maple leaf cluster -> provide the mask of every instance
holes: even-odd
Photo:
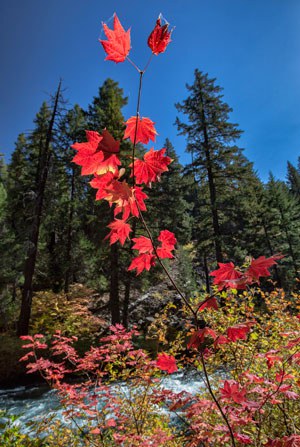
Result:
[[[120,154],[120,141],[115,140],[108,130],[104,129],[101,133],[91,130],[86,131],[86,142],[78,142],[70,146],[77,151],[72,161],[81,167],[81,175],[93,175],[90,185],[97,190],[96,195],[96,200],[106,200],[111,208],[113,206],[114,220],[108,226],[110,231],[105,238],[112,244],[119,242],[123,246],[128,239],[129,241],[132,230],[129,219],[141,217],[141,213],[147,210],[145,201],[148,197],[144,191],[142,185],[150,187],[153,182],[159,181],[162,174],[168,170],[168,166],[172,160],[166,154],[166,149],[155,150],[152,148],[144,154],[143,159],[133,158],[130,166],[133,180],[131,185],[123,178],[126,169],[121,167]],[[157,246],[153,245],[153,240],[145,237],[133,238],[133,249],[139,251],[139,255],[133,259],[128,269],[130,271],[136,269],[137,274],[154,266],[156,258],[162,259],[174,257],[172,252],[175,248],[176,240],[175,235],[166,229],[159,234]],[[106,59],[117,63],[125,61],[130,51],[130,29],[125,31],[116,14],[114,14],[113,30],[103,23],[103,30],[108,40],[99,40],[107,54]],[[155,142],[157,132],[151,119],[146,117],[141,117],[137,114],[126,121],[123,139],[130,139],[134,146],[139,143],[147,145],[150,141]],[[168,31],[168,24],[161,25],[161,17],[159,17],[154,28],[149,37],[148,44],[155,56],[164,51],[170,41],[171,31]]]
[[[167,230],[162,230],[157,238],[160,243],[160,246],[156,247],[151,239],[147,237],[143,236],[136,238],[132,239],[134,243],[133,248],[134,250],[138,250],[139,254],[137,257],[132,260],[131,264],[128,269],[129,271],[135,269],[137,270],[137,274],[139,274],[145,269],[149,271],[151,267],[155,265],[155,261],[156,257],[163,259],[169,258],[171,259],[174,257],[172,252],[175,248],[175,245],[177,241],[173,233]]]
[[[125,31],[120,22],[116,14],[114,14],[113,30],[109,28],[106,24],[102,22],[103,29],[107,40],[99,40],[103,47],[103,48],[107,55],[105,60],[110,60],[116,63],[124,62],[128,56],[131,46],[130,29]],[[171,41],[171,35],[172,31],[168,30],[169,26],[167,22],[162,25],[162,18],[160,14],[157,20],[154,28],[150,34],[147,41],[149,47],[154,55],[157,55],[164,52]]]
[[[119,154],[120,142],[115,139],[105,128],[101,134],[94,131],[86,131],[87,141],[71,145],[77,152],[72,161],[82,167],[82,175],[95,175],[90,183],[93,188],[97,189],[96,200],[106,200],[110,207],[114,206],[114,217],[121,214],[121,218],[116,218],[108,226],[110,231],[106,238],[113,244],[119,241],[123,246],[132,231],[128,219],[132,217],[140,218],[140,213],[147,210],[144,200],[148,198],[142,187],[135,184],[150,186],[152,182],[158,181],[162,173],[168,170],[168,165],[172,160],[165,154],[165,149],[154,151],[152,147],[144,156],[144,160],[135,160],[131,166],[135,165],[130,176],[135,178],[134,185],[130,186],[127,181],[120,178],[124,175],[124,168],[118,169],[121,165]],[[136,245],[132,248],[139,250],[139,255],[130,266],[129,270],[136,268],[138,274],[145,270],[149,270],[151,266],[155,264],[155,255],[162,259],[174,257],[171,251],[175,249],[176,240],[175,235],[166,229],[160,233],[158,240],[161,245],[155,248],[148,237],[140,237],[148,240],[148,249],[140,249],[141,242],[137,242],[138,238],[132,238]],[[142,137],[138,136],[137,141],[148,140],[153,136],[152,127],[143,127]],[[134,131],[131,120],[129,120],[130,129],[126,128],[124,138],[131,138]]]
[[[246,286],[258,282],[260,277],[266,277],[270,276],[269,268],[277,264],[276,261],[284,257],[285,256],[278,254],[280,255],[274,255],[268,258],[261,256],[256,259],[252,259],[248,268],[246,268],[243,272],[236,268],[232,262],[226,263],[218,263],[219,268],[211,272],[210,275],[215,277],[213,284],[218,286],[218,291],[228,288],[245,290]]]

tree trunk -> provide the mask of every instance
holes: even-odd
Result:
[[[72,272],[72,230],[74,210],[74,206],[75,184],[75,171],[72,167],[71,187],[70,196],[70,204],[68,224],[67,231],[67,240],[66,255],[67,269],[65,275],[64,293],[68,293],[69,291],[70,280]]]
[[[214,177],[212,169],[212,163],[210,153],[210,148],[206,122],[204,110],[204,105],[203,96],[200,90],[200,100],[202,105],[201,116],[203,126],[204,146],[206,161],[206,167],[208,179],[210,200],[210,207],[212,216],[212,220],[214,232],[214,237],[215,253],[217,262],[223,262],[223,258],[221,242],[221,235],[219,221],[217,206],[216,197],[216,189],[214,181]]]
[[[211,292],[210,285],[210,279],[208,266],[207,261],[207,256],[205,252],[203,256],[204,272],[205,272],[206,290],[207,294],[211,295],[210,294]]]
[[[111,321],[113,325],[120,323],[121,319],[120,318],[120,314],[119,291],[119,273],[118,271],[119,267],[118,263],[119,259],[118,246],[115,244],[111,244],[111,252],[110,256],[111,262],[110,290],[110,300],[109,300],[111,315]]]
[[[57,112],[61,86],[61,82],[60,80],[55,98],[53,110],[46,137],[45,145],[43,149],[40,153],[40,159],[38,165],[38,183],[36,193],[37,195],[33,215],[33,219],[29,241],[29,248],[27,252],[24,269],[24,283],[22,289],[22,295],[21,308],[18,322],[17,333],[19,336],[28,334],[30,321],[33,289],[33,278],[35,270],[40,227],[44,196],[48,173],[50,157],[50,146],[54,124]]]
[[[125,289],[123,306],[122,319],[122,323],[125,328],[128,328],[128,319],[129,315],[128,313],[130,301],[130,295],[133,276],[132,272],[126,272],[126,278]],[[132,226],[132,233],[130,247],[130,254],[132,257],[132,248],[134,244],[133,242],[133,238],[135,238],[136,232],[136,219],[135,219]]]
[[[110,294],[109,303],[111,315],[111,323],[114,325],[121,322],[120,310],[119,293],[119,254],[118,245],[115,243],[110,246]],[[114,205],[111,209],[111,222],[114,218]]]

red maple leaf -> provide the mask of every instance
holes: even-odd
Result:
[[[148,38],[148,45],[154,54],[157,55],[160,53],[164,52],[167,46],[171,41],[171,31],[168,31],[168,28],[169,24],[167,23],[163,25],[161,25],[161,16],[159,16],[157,20],[154,28]]]
[[[107,190],[112,182],[117,178],[115,174],[112,172],[107,172],[106,174],[100,175],[95,175],[90,184],[93,188],[98,189],[97,193],[96,194],[96,200],[100,200],[105,199],[108,194]]]
[[[74,143],[71,147],[77,151],[78,151],[74,157],[72,161],[82,167],[81,175],[87,175],[95,173],[102,162],[104,157],[103,152],[97,152],[100,143],[103,137],[97,132],[91,131],[86,131],[87,142],[78,143]]]
[[[118,152],[120,143],[114,139],[105,128],[102,134],[92,131],[86,131],[87,142],[73,144],[71,147],[79,152],[73,157],[73,162],[81,166],[82,166],[82,175],[99,174],[103,174],[109,171],[114,172],[121,163],[116,153]]]
[[[118,153],[120,150],[120,142],[114,139],[114,138],[107,129],[106,130],[105,128],[101,134],[102,139],[100,140],[98,145],[98,149],[111,155],[113,153]]]
[[[139,251],[139,254],[143,254],[145,253],[152,254],[154,249],[153,250],[153,245],[151,241],[148,237],[142,236],[141,236],[137,238],[133,238],[132,240],[134,243],[134,244],[132,248]]]
[[[110,244],[112,244],[118,241],[120,241],[121,245],[124,245],[126,238],[129,238],[129,233],[132,231],[130,226],[125,220],[115,219],[114,222],[110,223],[108,226],[111,230],[109,234],[105,237],[105,239],[110,238]]]
[[[86,130],[85,133],[86,133],[86,137],[88,141],[86,142],[79,143],[77,142],[70,146],[74,149],[78,151],[85,150],[90,153],[94,153],[97,149],[99,144],[103,138],[98,132],[94,131],[90,131]]]
[[[218,338],[216,332],[212,329],[208,327],[205,327],[205,328],[195,331],[192,335],[187,346],[189,348],[187,349],[193,348],[198,349],[203,343],[205,339],[205,338],[209,337],[214,339]]]
[[[155,265],[155,256],[151,254],[146,253],[142,253],[144,254],[141,254],[137,257],[133,259],[129,267],[128,266],[128,271],[130,271],[136,269],[137,271],[137,275],[138,275],[144,270],[145,270],[149,271],[151,267]]]
[[[139,159],[134,161],[134,174],[136,178],[136,183],[139,184],[146,183],[144,184],[148,185],[152,182],[159,180],[160,177],[163,172],[168,171],[168,166],[172,161],[170,157],[164,155],[167,149],[164,148],[155,152],[152,147],[144,156],[144,161]]]
[[[158,256],[162,259],[169,258],[173,258],[174,256],[171,252],[175,249],[175,245],[177,242],[176,238],[174,234],[168,230],[165,230],[161,231],[158,237],[158,241],[161,242],[161,246],[157,248],[157,252]]]
[[[121,164],[119,157],[115,154],[110,154],[106,152],[102,153],[104,154],[102,162],[99,162],[97,169],[95,173],[99,175],[104,174],[108,172],[115,172]]]
[[[154,143],[157,133],[154,127],[155,123],[148,118],[144,117],[140,118],[135,116],[131,116],[126,122],[126,127],[124,137],[124,139],[129,138],[133,143],[137,143],[148,144],[151,139]],[[135,129],[137,125],[137,130]]]
[[[229,340],[223,335],[219,335],[216,339],[214,343],[215,348],[216,347],[220,345],[229,343]]]
[[[205,309],[213,309],[218,310],[218,306],[217,299],[214,297],[212,297],[199,306],[198,311],[201,311]]]
[[[174,249],[174,247],[177,242],[177,240],[174,234],[168,230],[162,230],[159,235],[157,239],[162,243],[162,246],[167,247],[171,248],[169,249]]]
[[[89,150],[83,149],[81,151],[76,154],[72,160],[74,163],[82,167],[81,171],[81,175],[90,175],[95,173],[102,169],[101,168],[103,161],[104,157],[102,152],[99,152],[91,153],[87,151]]]
[[[245,402],[246,389],[242,388],[240,389],[239,383],[233,380],[225,380],[224,383],[224,387],[220,388],[221,394],[223,399],[227,399],[232,400],[237,403],[240,404]]]
[[[105,23],[101,24],[103,25],[104,32],[108,40],[99,40],[107,54],[106,60],[110,60],[116,62],[116,63],[123,62],[126,58],[130,50],[130,28],[126,33],[122,26],[116,14],[114,14],[114,19],[113,30],[109,29]]]
[[[172,373],[177,371],[178,369],[177,367],[175,358],[171,355],[169,355],[165,353],[160,353],[157,358],[156,365],[156,367],[160,369],[161,370],[166,371],[171,374]]]
[[[108,194],[106,198],[111,204],[115,202],[116,206],[114,212],[115,216],[122,212],[122,219],[125,220],[131,215],[138,217],[139,215],[139,209],[142,211],[146,211],[146,205],[143,201],[149,197],[141,190],[143,189],[136,186],[135,188],[129,186],[127,182],[113,181],[107,190]]]
[[[242,274],[237,270],[232,262],[228,263],[218,263],[219,268],[211,272],[210,275],[215,277],[213,283],[218,286],[218,290],[222,290],[224,288],[243,288],[246,286],[238,280],[242,279]]]
[[[111,204],[109,205],[115,204],[116,206],[114,212],[115,216],[121,212],[123,212],[123,220],[125,220],[129,217],[131,209],[130,208],[130,203],[135,201],[134,197],[133,190],[125,180],[121,182],[118,180],[113,180],[108,186],[105,190],[107,194],[104,198]]]
[[[251,263],[248,269],[247,269],[245,273],[248,278],[249,282],[254,282],[258,281],[259,277],[266,277],[271,275],[268,269],[274,265],[277,265],[276,260],[280,259],[284,257],[283,255],[275,255],[268,258],[264,256],[260,256],[260,257],[256,259],[252,259]]]
[[[248,332],[249,334],[250,328],[253,323],[241,323],[234,326],[227,328],[227,336],[230,341],[234,342],[238,340],[247,340],[247,336]]]

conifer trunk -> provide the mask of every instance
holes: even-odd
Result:
[[[29,240],[29,248],[27,252],[24,269],[24,283],[22,289],[22,296],[21,307],[17,329],[17,335],[28,335],[31,312],[33,288],[33,278],[35,270],[38,243],[44,197],[48,173],[50,157],[50,146],[54,124],[57,112],[61,86],[61,80],[60,82],[55,97],[54,105],[52,114],[47,132],[45,144],[40,153],[40,158],[38,164],[37,180],[36,199],[33,215],[33,218]]]
[[[110,284],[109,303],[111,315],[111,323],[114,325],[121,322],[120,312],[119,291],[119,254],[118,245],[115,243],[110,246]],[[114,207],[112,207],[111,212],[111,222],[114,218],[114,212],[113,214]]]
[[[119,259],[118,246],[115,244],[111,244],[111,251],[110,256],[111,262],[110,291],[110,300],[109,300],[111,315],[111,321],[113,325],[120,323],[120,314],[119,291],[119,271],[118,273],[119,265]]]
[[[207,260],[207,256],[205,252],[204,251],[203,260],[205,276],[206,288],[206,293],[209,294],[211,293],[210,284],[210,279],[208,265]]]
[[[74,206],[75,184],[75,171],[72,167],[71,187],[70,196],[70,204],[68,224],[67,231],[67,240],[66,255],[67,269],[65,275],[64,293],[68,293],[69,291],[70,279],[72,271],[72,230],[74,210]]]
[[[126,274],[126,278],[125,289],[123,306],[122,319],[122,323],[125,328],[128,328],[129,318],[129,313],[130,295],[133,276],[132,273],[127,271]],[[135,239],[136,231],[136,220],[134,220],[132,227],[132,232],[130,248],[130,253],[132,253],[132,248],[134,244],[133,241],[134,237]]]
[[[215,185],[213,172],[212,167],[212,163],[210,155],[210,148],[208,134],[207,129],[207,125],[204,110],[204,106],[203,96],[200,89],[201,112],[201,118],[203,126],[203,132],[204,142],[203,144],[205,153],[206,163],[206,167],[208,179],[209,188],[210,204],[211,213],[214,232],[214,237],[215,253],[217,262],[223,262],[222,248],[221,243],[221,235],[219,221],[217,206],[216,197],[216,189]]]

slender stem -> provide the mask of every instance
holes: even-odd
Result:
[[[154,53],[152,52],[148,60],[147,64],[146,64],[144,69],[143,70],[144,74],[145,73],[149,66],[152,60]]]
[[[136,113],[136,118],[135,129],[133,145],[132,152],[132,170],[133,186],[135,186],[135,152],[137,141],[137,136],[138,124],[140,105],[141,96],[142,88],[142,83],[144,71],[140,71],[139,74],[139,80],[138,95]]]
[[[207,371],[204,357],[202,352],[200,352],[200,356],[204,374],[205,376],[206,384],[210,394],[216,405],[229,430],[231,441],[233,447],[236,447],[236,445],[233,432],[230,424],[228,419],[221,406],[212,389]]]
[[[126,58],[131,65],[140,73],[141,71],[137,65],[127,56],[127,58]]]

